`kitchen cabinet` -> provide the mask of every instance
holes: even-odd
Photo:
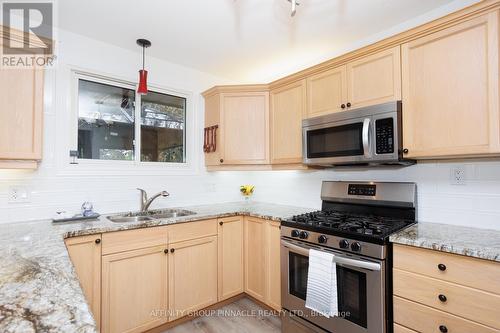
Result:
[[[167,322],[169,315],[166,310],[168,309],[168,263],[169,259],[168,250],[166,245],[139,249],[102,256],[102,321],[101,332],[106,333],[125,332],[129,333],[140,332],[153,328]]]
[[[270,95],[270,105],[271,147],[271,164],[290,164],[302,162],[302,120],[305,116],[306,102],[306,80],[301,80],[291,84],[271,90]]]
[[[42,160],[43,118],[43,104],[44,72],[43,68],[37,67],[32,68],[16,69],[0,69],[0,168],[17,168],[36,169],[38,161]],[[0,48],[2,43],[3,39],[0,39]]]
[[[170,320],[174,320],[181,317],[188,315],[190,311],[198,310],[213,304],[217,303],[217,276],[218,272],[217,265],[217,236],[212,236],[170,244],[169,273],[169,298]]]
[[[251,217],[245,217],[245,286],[245,292],[256,299],[262,302],[265,302],[267,297],[267,291],[268,263],[267,259],[268,255],[267,244],[267,221],[265,220]]]
[[[274,221],[268,221],[268,244],[267,248],[268,252],[268,275],[267,279],[268,287],[267,286],[268,293],[266,303],[275,310],[280,311],[281,309],[281,274],[280,263],[281,259],[280,254],[280,222]]]
[[[307,85],[307,118],[319,116],[326,114],[342,111],[346,108],[345,104],[347,99],[347,79],[346,66],[342,65],[311,76],[306,79]]]
[[[244,249],[243,242],[244,228],[243,217],[239,216],[225,218],[219,219],[218,236],[218,300],[221,301],[240,294],[244,292]]]
[[[85,236],[70,238],[65,240],[69,255],[77,275],[85,297],[88,303],[98,328],[100,326],[101,298],[101,234],[96,235]]]
[[[205,108],[206,127],[218,125],[215,152],[206,153],[205,165],[250,165],[269,164],[269,91],[246,91],[242,90],[237,92],[226,92],[222,90],[215,93],[207,92],[205,96],[206,101]]]
[[[245,293],[277,310],[281,310],[281,282],[280,259],[280,222],[273,221],[245,216]]]
[[[402,45],[403,130],[403,144],[407,152],[405,157],[414,158],[459,157],[478,156],[500,153],[500,131],[498,74],[499,70],[499,39],[498,10],[476,17],[406,43]]]
[[[350,103],[350,108],[356,108],[379,104],[392,101],[401,100],[401,76],[400,45],[389,49],[366,56],[347,63],[347,98],[346,103]]]
[[[482,332],[487,333],[498,332],[500,328],[500,320],[497,314],[497,310],[500,306],[500,282],[497,278],[500,274],[500,265],[496,262],[473,258],[431,250],[401,245],[394,245],[393,281],[394,303],[394,323],[417,332],[423,332],[440,331],[440,327],[450,332]],[[402,328],[398,330],[405,332]]]

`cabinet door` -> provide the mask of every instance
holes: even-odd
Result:
[[[267,232],[267,221],[260,219],[249,217],[245,217],[245,292],[256,299],[262,302],[265,302],[267,297],[267,282],[268,274],[267,245],[268,241]]]
[[[220,131],[221,141],[221,150],[220,152],[223,165],[256,164],[269,164],[269,92],[253,92],[251,93],[223,93],[221,99],[221,124],[222,130]]]
[[[167,273],[168,255],[164,253],[166,246],[147,248],[102,256],[102,325],[101,332],[106,333],[125,332],[129,333],[136,332],[142,332],[165,323],[168,318],[166,310],[168,306],[168,277]]]
[[[286,86],[275,89],[270,94],[271,110],[270,108],[271,120],[271,163],[275,164],[302,163],[302,120],[305,115],[306,89],[305,79]]]
[[[101,286],[101,234],[96,235],[86,236],[70,238],[65,241],[71,261],[72,261],[85,297],[89,305],[95,320],[98,327],[100,326]]]
[[[0,69],[0,160],[42,160],[42,154],[43,92],[43,69],[36,68],[32,69]]]
[[[189,314],[189,312],[201,309],[217,302],[217,236],[211,236],[198,239],[170,244],[169,281],[169,300],[170,320],[174,320]]]
[[[266,302],[267,304],[276,310],[281,310],[281,280],[280,257],[280,222],[272,221],[268,221],[268,247],[267,245],[268,252],[268,298]]]
[[[307,78],[307,117],[309,118],[335,112],[342,111],[341,105],[346,103],[347,95],[346,65],[343,65]]]
[[[416,158],[481,155],[500,152],[499,118],[498,55],[499,46],[498,31],[498,12],[492,12],[402,45],[403,120],[403,145],[408,151],[407,157]]]
[[[347,68],[348,96],[347,101],[351,104],[351,108],[361,107],[378,104],[401,99],[401,72],[400,47],[399,45],[390,49],[382,51],[372,55],[358,59],[347,64]]]
[[[244,257],[243,253],[244,249],[243,244],[243,218],[239,216],[235,217],[219,219],[218,242],[218,300],[220,301],[240,294],[244,292]]]

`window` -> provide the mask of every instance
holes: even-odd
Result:
[[[186,137],[185,133],[186,121],[186,98],[153,91],[144,96],[136,94],[134,86],[116,82],[88,78],[78,77],[78,99],[77,103],[78,111],[78,155],[79,159],[104,160],[124,160],[142,162],[186,163]]]

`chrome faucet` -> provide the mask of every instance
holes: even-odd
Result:
[[[166,197],[170,195],[167,191],[162,191],[154,195],[150,198],[148,200],[148,197],[146,191],[140,188],[136,188],[141,192],[141,212],[146,212],[149,208],[153,201],[157,198],[161,196]]]

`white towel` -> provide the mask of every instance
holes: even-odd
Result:
[[[336,274],[336,265],[334,261],[334,255],[330,253],[309,249],[309,262],[307,288],[306,301],[306,308],[313,310],[328,318],[338,315],[337,277]]]

